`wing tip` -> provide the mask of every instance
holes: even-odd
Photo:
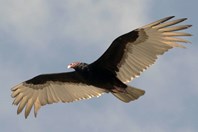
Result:
[[[166,16],[167,20],[171,19],[175,17],[174,15],[168,17],[167,18]]]
[[[11,91],[16,91],[19,87],[23,85],[23,83],[21,83],[11,88]]]
[[[188,28],[189,28],[193,26],[190,24],[186,26],[188,26]]]

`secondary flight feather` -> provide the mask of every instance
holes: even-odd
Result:
[[[49,104],[60,102],[66,103],[94,97],[98,97],[105,93],[112,93],[116,97],[122,101],[127,103],[134,100],[138,99],[140,96],[144,95],[145,91],[128,85],[126,83],[131,81],[154,63],[158,57],[158,56],[163,54],[170,49],[175,47],[179,47],[184,48],[184,46],[178,43],[189,43],[189,41],[178,37],[187,36],[191,36],[191,34],[179,31],[192,27],[189,25],[176,25],[186,20],[186,18],[171,20],[174,16],[170,16],[159,20],[144,26],[136,29],[130,32],[120,36],[114,40],[108,49],[104,53],[101,57],[94,62],[90,64],[79,62],[75,62],[68,65],[68,68],[72,68],[75,70],[72,72],[45,74],[39,75],[29,80],[23,82],[19,84],[12,88],[12,95],[11,95],[14,99],[13,104],[18,105],[17,114],[21,113],[24,108],[25,110],[25,118],[27,118],[33,106],[35,117],[40,107]]]

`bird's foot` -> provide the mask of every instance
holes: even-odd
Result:
[[[119,92],[124,93],[126,93],[127,92],[125,88],[115,87],[113,87],[115,88],[111,90],[115,93]]]

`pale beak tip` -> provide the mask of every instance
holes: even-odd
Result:
[[[69,69],[72,67],[69,65],[66,67]]]

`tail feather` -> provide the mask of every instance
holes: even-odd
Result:
[[[138,99],[140,96],[144,95],[145,91],[131,86],[129,86],[126,88],[126,92],[118,92],[114,93],[112,92],[113,95],[122,101],[127,103],[134,100]]]

